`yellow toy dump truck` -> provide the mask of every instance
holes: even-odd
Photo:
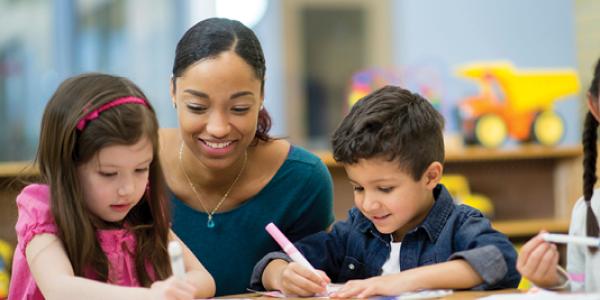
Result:
[[[457,71],[459,75],[476,81],[480,89],[478,95],[467,97],[458,103],[458,114],[466,143],[473,144],[480,144],[486,147],[493,148],[501,146],[509,136],[519,142],[535,141],[541,144],[550,146],[558,143],[564,135],[565,129],[563,120],[553,109],[554,102],[565,96],[577,93],[580,89],[578,77],[575,71],[568,69],[554,69],[516,70],[510,62],[498,62],[475,64],[464,66]]]

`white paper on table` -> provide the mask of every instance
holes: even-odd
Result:
[[[600,293],[589,294],[579,293],[560,293],[544,290],[538,290],[534,292],[524,293],[504,294],[500,294],[479,298],[479,300],[596,300],[600,299]]]
[[[333,283],[327,285],[327,291],[323,294],[319,294],[312,297],[310,298],[329,298],[329,295],[339,290],[343,285],[344,284],[337,284]],[[251,289],[246,289],[251,292],[260,294],[261,295],[276,298],[286,298],[287,296],[280,291],[259,291]]]

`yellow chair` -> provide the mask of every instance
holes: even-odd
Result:
[[[471,194],[468,182],[465,176],[454,174],[447,174],[442,177],[441,182],[453,197],[457,203],[468,205],[477,209],[482,212],[486,216],[490,218],[494,215],[494,208],[490,199],[484,195],[478,194]]]
[[[10,275],[9,277],[10,270],[9,268],[12,257],[13,251],[11,246],[7,242],[0,240],[0,299],[6,299],[8,296],[9,283]]]

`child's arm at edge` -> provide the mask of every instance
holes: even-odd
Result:
[[[53,234],[38,234],[28,244],[25,251],[30,271],[45,299],[82,299],[91,300],[108,298],[116,300],[137,299],[166,299],[178,297],[185,298],[192,295],[194,287],[185,282],[177,281],[171,278],[163,282],[162,286],[151,289],[141,287],[135,288],[117,286],[75,276],[70,262],[58,237]]]
[[[186,271],[186,280],[196,287],[195,298],[209,298],[214,296],[216,291],[216,284],[211,274],[206,269],[184,242],[180,240],[176,234],[171,229],[169,235],[169,240],[176,240],[182,247],[184,263]]]
[[[516,267],[521,274],[534,284],[540,287],[545,288],[559,287],[565,282],[558,270],[559,254],[556,245],[544,241],[540,235],[546,231],[541,231],[541,232],[523,245],[519,254]]]

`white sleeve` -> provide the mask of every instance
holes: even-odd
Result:
[[[569,275],[571,283],[571,291],[584,291],[585,273],[585,252],[588,249],[584,246],[570,243],[567,246],[567,271]],[[572,212],[571,221],[569,229],[569,235],[586,236],[586,205],[584,199],[580,198],[575,205]]]

